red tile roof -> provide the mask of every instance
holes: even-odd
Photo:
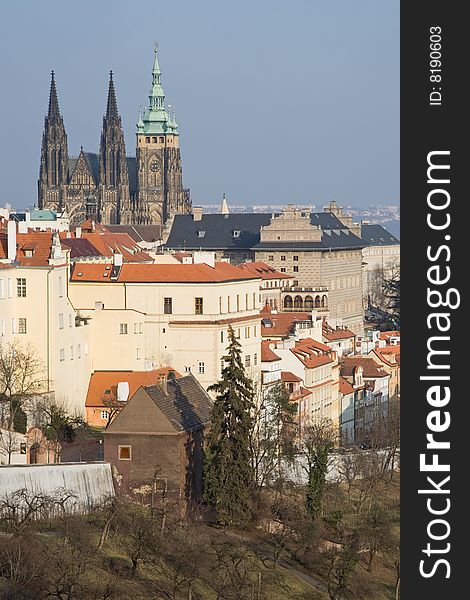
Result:
[[[295,278],[291,275],[277,271],[272,267],[266,263],[261,261],[252,261],[254,262],[249,262],[238,265],[240,269],[241,268],[261,277],[263,280],[278,279],[291,279]]]
[[[294,347],[289,350],[308,368],[314,368],[328,364],[333,363],[336,353],[332,351],[330,347],[325,345],[310,338],[307,338],[296,343]]]
[[[255,279],[253,275],[245,274],[237,267],[228,263],[221,262],[212,267],[204,263],[196,264],[134,264],[128,263],[123,265],[116,280],[117,282],[136,283],[201,283],[224,282]],[[71,277],[71,281],[83,281],[107,283],[110,279],[109,274],[112,268],[112,264],[75,263]]]
[[[363,370],[363,378],[379,378],[389,376],[385,369],[371,358],[370,357],[354,356],[345,358],[344,358],[340,366],[341,375],[345,377],[352,376],[355,368],[358,366],[362,366]]]
[[[287,371],[282,371],[281,374],[281,380],[286,383],[291,382],[301,382],[302,380],[301,378],[291,372]]]
[[[376,348],[374,351],[377,356],[385,363],[390,366],[400,366],[400,345],[398,344],[396,345],[392,345],[386,346],[382,348]]]
[[[388,344],[390,342],[390,338],[395,337],[400,337],[400,332],[395,330],[396,331],[385,331],[380,333],[380,338],[381,340],[385,340]]]
[[[167,376],[170,371],[174,371],[177,378],[182,376],[170,367],[165,367],[150,371],[95,371],[90,377],[89,385],[86,399],[85,406],[89,408],[104,407],[103,399],[109,398],[115,400],[117,397],[117,387],[119,382],[129,382],[129,400],[140,386],[145,386],[156,385],[159,381],[160,377]]]
[[[262,325],[261,329],[262,337],[281,337],[286,338],[294,332],[295,324],[300,321],[311,321],[312,317],[312,314],[308,312],[279,312],[275,313],[270,310],[266,310],[265,306],[260,314],[263,320],[267,320]],[[268,321],[271,322],[272,326],[267,325]]]
[[[341,327],[333,328],[323,321],[322,328],[322,334],[324,338],[331,342],[331,341],[347,339],[356,337],[354,333],[345,327]]]
[[[271,340],[261,340],[261,362],[272,362],[280,360],[280,357],[270,348],[270,344],[275,346],[275,342]]]
[[[17,249],[16,254],[16,260],[22,266],[45,266],[49,265],[49,260],[51,254],[53,239],[53,233],[49,231],[42,231],[28,230],[28,233],[16,233],[16,240]],[[7,240],[7,233],[4,231],[0,233],[0,259],[4,259],[8,257]],[[27,256],[26,252],[32,252],[32,256]]]
[[[341,394],[346,395],[353,393],[354,393],[355,390],[351,383],[342,376],[340,376],[339,381],[339,390]]]

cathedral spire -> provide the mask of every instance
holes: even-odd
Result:
[[[110,73],[107,104],[106,115],[107,118],[119,118],[118,112],[114,84],[113,77],[113,73],[111,69]]]
[[[56,87],[55,80],[55,75],[53,69],[51,72],[51,79],[49,100],[48,113],[48,119],[60,119],[60,113],[58,100]]]
[[[162,85],[161,84],[161,72],[158,60],[158,45],[156,42],[154,50],[154,62],[152,72],[152,87],[150,91],[149,98],[149,106],[150,110],[157,111],[164,111],[164,103],[165,97]]]

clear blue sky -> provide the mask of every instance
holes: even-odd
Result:
[[[158,39],[160,65],[167,102],[174,106],[180,130],[185,186],[191,188],[193,204],[216,203],[225,191],[230,203],[311,203],[320,206],[334,198],[342,205],[397,204],[399,200],[399,1],[355,0],[224,0],[138,0],[17,0],[0,4],[0,54],[1,76],[0,113],[0,205],[8,202],[21,208],[36,201],[41,136],[48,99],[50,71],[55,70],[61,111],[65,121],[70,154],[77,155],[82,144],[87,151],[98,151],[100,132],[106,100],[109,69],[114,70],[118,104],[124,127],[128,154],[135,155],[135,127],[140,106],[145,106],[150,85],[154,41]]]

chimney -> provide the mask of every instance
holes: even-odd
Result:
[[[202,220],[203,212],[203,208],[201,207],[193,207],[193,220],[196,221],[200,221]]]
[[[126,380],[125,382],[119,382],[117,386],[117,400],[121,402],[125,402],[128,400],[129,394],[129,384]]]
[[[115,250],[114,252],[113,250],[113,265],[116,267],[121,267],[123,263],[123,256],[120,252]]]
[[[7,230],[7,256],[9,261],[14,262],[16,259],[16,221],[8,221]]]
[[[164,373],[159,376],[158,386],[159,385],[166,397],[167,395],[168,397],[167,379]]]
[[[81,232],[82,234],[81,227],[77,226],[79,227],[76,227],[75,231],[75,235],[77,239],[81,238]]]

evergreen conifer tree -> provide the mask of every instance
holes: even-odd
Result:
[[[205,459],[204,476],[204,492],[206,501],[215,508],[218,523],[225,526],[243,526],[251,519],[254,485],[254,478],[250,445],[250,433],[252,426],[252,415],[254,394],[251,380],[247,377],[242,362],[240,343],[236,339],[232,326],[229,330],[229,343],[221,380],[208,389],[217,393],[212,412],[211,425]]]

